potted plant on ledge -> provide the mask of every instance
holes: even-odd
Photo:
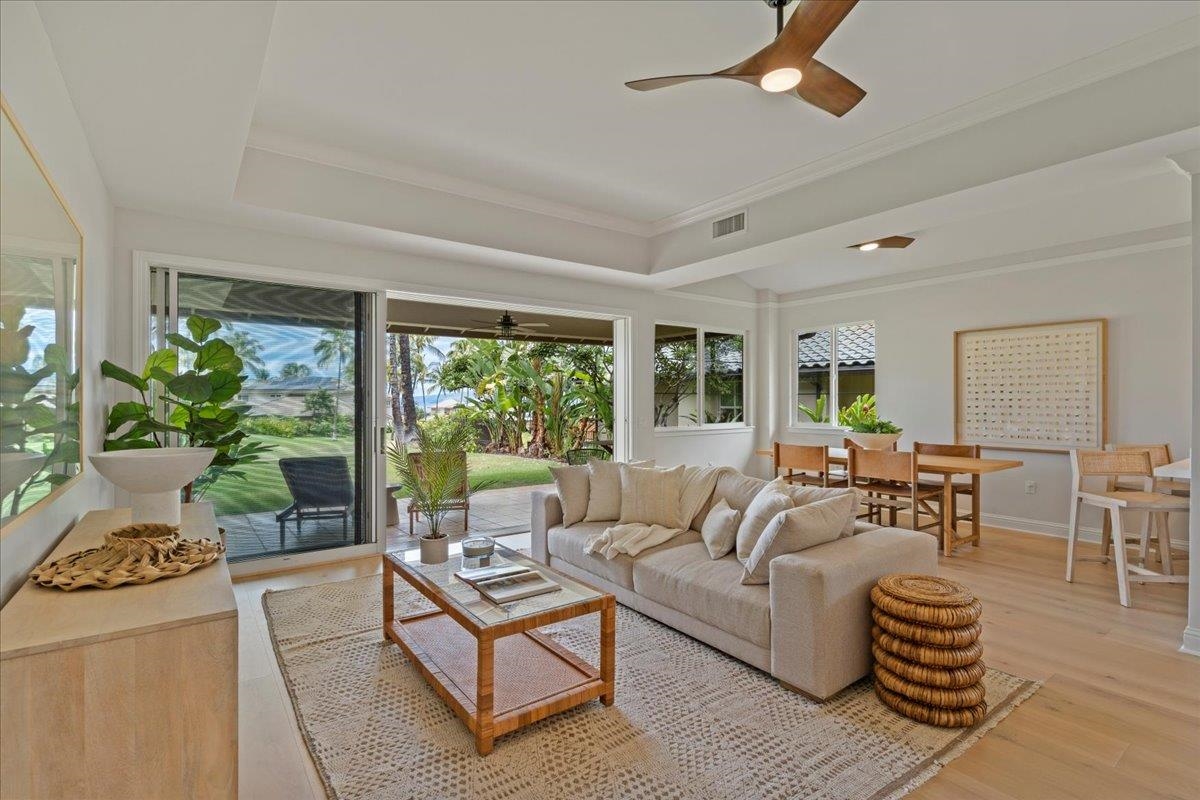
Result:
[[[243,384],[243,362],[229,342],[215,336],[223,326],[219,320],[196,315],[185,322],[190,336],[172,332],[165,336],[171,346],[150,353],[139,375],[107,360],[101,363],[101,375],[135,389],[138,399],[114,403],[109,410],[104,451],[88,457],[101,475],[132,494],[134,521],[179,523],[179,489],[184,489],[184,503],[199,500],[210,485],[223,476],[246,479],[241,467],[258,460],[273,447],[248,439],[242,425],[247,408],[236,400]]]
[[[388,459],[411,503],[426,521],[429,529],[420,535],[421,562],[429,564],[444,563],[449,557],[449,536],[440,528],[449,511],[461,508],[470,491],[466,453],[475,431],[459,418],[452,423],[436,425],[418,425],[411,445],[399,446],[393,443],[388,450]]]
[[[877,415],[874,395],[866,394],[857,397],[854,402],[839,412],[839,424],[848,429],[847,437],[864,449],[877,450],[889,449],[898,441],[903,430],[890,421],[881,419]]]

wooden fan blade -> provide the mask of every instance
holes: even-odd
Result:
[[[544,327],[550,327],[550,323],[538,322],[529,322],[525,323],[519,323],[519,327],[533,328]]]
[[[647,91],[702,79],[732,77],[719,74],[695,74],[689,75],[667,76],[643,79],[626,82],[627,87],[640,91]]]
[[[801,82],[788,93],[836,116],[841,117],[857,105],[866,96],[866,91],[836,71],[812,58],[804,70]]]
[[[744,61],[719,73],[728,76],[751,76],[760,77],[776,69],[787,67],[797,68],[803,72],[810,59],[854,7],[858,0],[802,0],[776,39],[768,45]]]

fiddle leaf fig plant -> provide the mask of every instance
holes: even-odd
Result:
[[[217,479],[226,476],[245,479],[241,466],[259,460],[272,446],[249,440],[240,425],[249,407],[234,402],[243,384],[243,362],[229,343],[214,336],[223,325],[219,320],[193,315],[185,323],[191,337],[175,332],[165,337],[172,346],[151,352],[139,374],[106,360],[101,363],[101,374],[135,389],[140,399],[117,403],[109,409],[105,451],[168,447],[174,441],[180,446],[213,447],[217,452],[210,466],[184,490],[184,501],[198,500]]]

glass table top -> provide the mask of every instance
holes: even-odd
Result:
[[[427,587],[431,585],[443,596],[483,627],[496,625],[601,598],[605,594],[553,570],[525,555],[497,543],[491,557],[475,558],[453,553],[444,564],[421,564],[419,548],[400,549],[387,552],[386,557],[401,570],[421,579]],[[560,590],[499,605],[485,598],[475,589],[457,577],[454,572],[481,567],[502,565],[508,563],[517,564],[537,571],[547,579],[559,585]]]

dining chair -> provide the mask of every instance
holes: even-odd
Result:
[[[1112,451],[1146,450],[1150,455],[1152,468],[1158,468],[1174,462],[1169,444],[1106,444],[1104,449]],[[1155,477],[1155,491],[1171,494],[1190,495],[1191,486],[1189,482]]]
[[[774,442],[774,475],[779,476],[781,470],[786,470],[786,474],[781,476],[789,483],[825,487],[845,485],[846,481],[844,477],[840,480],[831,479],[828,449],[827,445],[797,445]]]
[[[912,517],[910,527],[914,530],[925,530],[936,527],[935,534],[939,535],[942,523],[940,514],[933,504],[941,494],[941,486],[935,489],[921,486],[918,474],[917,453],[909,451],[870,450],[851,447],[848,451],[848,465],[849,485],[864,495],[862,502],[875,512],[882,525],[882,510],[887,507],[890,525],[895,526],[897,522],[897,511],[904,509],[910,510]],[[918,519],[922,512],[934,520],[922,525]]]
[[[979,474],[972,474],[969,480],[954,480],[952,484],[953,490],[949,512],[954,525],[961,521],[970,522],[974,534],[979,536],[981,521],[981,479]],[[915,442],[914,450],[919,456],[923,454],[977,459],[981,457],[981,447],[977,444],[948,444]],[[970,512],[959,515],[957,499],[960,495],[971,498]],[[943,481],[922,481],[923,486],[943,488]]]
[[[1070,450],[1073,481],[1072,498],[1069,519],[1066,580],[1072,583],[1075,561],[1108,561],[1108,536],[1102,532],[1099,554],[1094,556],[1076,555],[1080,511],[1084,505],[1100,508],[1109,522],[1116,565],[1119,598],[1122,606],[1131,607],[1129,582],[1185,582],[1188,577],[1173,575],[1168,514],[1189,512],[1189,498],[1155,492],[1151,456],[1145,449],[1116,451],[1096,450]],[[1135,541],[1143,553],[1148,553],[1150,530],[1149,517],[1154,520],[1158,538],[1158,551],[1164,572],[1156,572],[1147,568],[1145,557],[1140,565],[1130,563],[1126,548],[1130,542],[1124,528],[1121,512],[1129,510],[1145,511],[1149,518]],[[1105,488],[1100,490],[1086,488],[1085,480],[1089,478],[1105,478]],[[1121,488],[1135,484],[1141,488]]]

